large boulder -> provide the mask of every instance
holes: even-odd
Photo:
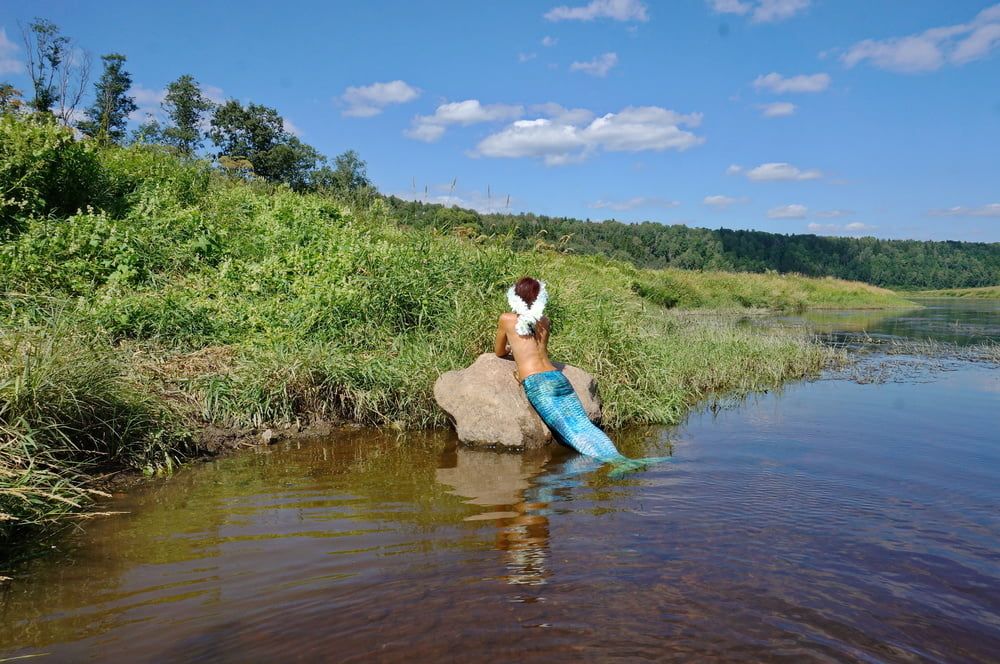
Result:
[[[485,352],[468,368],[443,373],[434,385],[434,397],[440,407],[453,418],[459,440],[469,445],[482,446],[494,446],[513,449],[529,449],[542,447],[552,439],[552,434],[528,401],[520,384],[515,377],[515,362]],[[601,419],[601,406],[595,378],[577,367],[555,363],[569,380],[580,399],[589,418],[597,424]]]

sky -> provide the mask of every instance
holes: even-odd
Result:
[[[354,148],[367,162],[369,175],[383,193],[491,211],[762,230],[770,232],[1000,242],[1000,3],[969,0],[614,0],[305,2],[176,0],[166,3],[104,1],[6,0],[0,4],[0,79],[26,89],[21,28],[37,16],[52,20],[81,48],[95,56],[115,51],[126,55],[140,112],[157,114],[165,86],[182,74],[192,74],[217,101],[230,98],[277,107],[291,131],[329,157]]]

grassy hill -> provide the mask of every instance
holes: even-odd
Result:
[[[531,273],[550,283],[553,357],[588,369],[598,376],[610,426],[678,422],[692,405],[711,393],[762,389],[818,370],[831,355],[794,332],[749,330],[731,317],[690,316],[686,308],[888,307],[907,304],[894,293],[864,284],[793,276],[646,270],[602,257],[567,255],[549,249],[515,252],[506,241],[404,226],[380,196],[340,200],[222,175],[205,162],[181,159],[156,147],[99,147],[50,124],[0,118],[0,303],[0,533],[13,538],[20,525],[44,523],[83,506],[92,495],[91,477],[100,470],[130,467],[152,472],[168,469],[198,447],[202,426],[254,428],[319,417],[401,428],[445,425],[430,390],[439,373],[465,365],[490,347],[498,314],[506,309],[505,290],[518,277]]]

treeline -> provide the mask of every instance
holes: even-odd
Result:
[[[53,22],[38,18],[21,31],[26,53],[26,73],[31,81],[31,89],[26,93],[8,82],[0,82],[0,115],[11,114],[56,122],[72,128],[102,145],[138,143],[162,145],[182,156],[212,157],[218,166],[234,175],[288,184],[295,191],[332,191],[336,193],[374,193],[364,163],[352,149],[341,154],[332,161],[289,131],[287,122],[276,109],[255,102],[244,105],[234,98],[216,104],[192,75],[183,74],[167,86],[161,106],[164,123],[151,114],[129,133],[129,123],[139,108],[131,93],[132,81],[125,54],[115,53],[101,55],[102,72],[90,87],[93,58],[73,43]]]
[[[975,243],[951,241],[882,240],[870,237],[856,238],[777,234],[759,231],[715,230],[649,222],[629,224],[614,221],[594,222],[530,214],[483,214],[476,211],[389,197],[399,221],[417,228],[431,227],[467,234],[507,235],[515,249],[527,249],[541,245],[573,253],[602,255],[630,262],[644,268],[674,267],[682,269],[796,273],[812,276],[832,276],[896,288],[949,288],[1000,285],[1000,243]]]

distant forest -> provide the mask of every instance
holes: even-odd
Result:
[[[407,225],[476,234],[507,235],[516,249],[527,249],[542,245],[573,253],[602,255],[647,268],[673,267],[687,269],[795,273],[811,276],[831,276],[889,287],[919,289],[987,286],[1000,284],[1000,243],[976,243],[952,241],[885,240],[869,237],[857,238],[778,234],[759,231],[715,230],[649,222],[630,224],[614,221],[594,222],[529,214],[484,214],[471,210],[388,197],[399,221]]]

